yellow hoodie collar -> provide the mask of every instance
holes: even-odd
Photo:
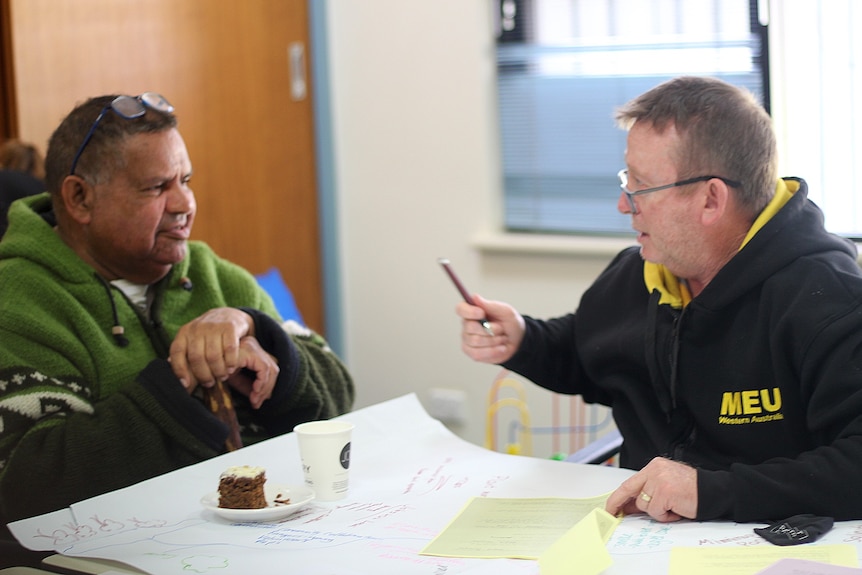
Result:
[[[661,295],[659,304],[666,304],[678,309],[684,308],[690,302],[692,297],[685,281],[678,278],[669,271],[664,265],[646,261],[644,261],[644,280],[649,294],[658,289]],[[776,188],[776,192],[772,199],[756,219],[740,246],[740,251],[756,234],[787,202],[800,187],[799,182],[792,180],[786,181],[779,178]]]

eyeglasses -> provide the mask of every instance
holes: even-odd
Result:
[[[742,183],[719,176],[711,175],[701,176],[678,181],[674,183],[635,191],[631,191],[627,188],[628,180],[628,169],[621,169],[617,175],[620,181],[620,187],[628,201],[632,214],[638,213],[634,200],[634,196],[646,194],[672,188],[710,180],[713,179],[718,179],[722,181],[727,185],[731,187],[740,188]]]
[[[93,123],[76,153],[72,162],[69,174],[74,175],[79,158],[90,141],[97,127],[107,112],[111,110],[124,119],[134,119],[145,115],[147,107],[162,113],[168,114],[174,112],[174,108],[162,95],[152,92],[147,92],[137,96],[130,96],[122,95],[117,97],[107,106],[103,108]]]

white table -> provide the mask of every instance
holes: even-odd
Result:
[[[503,559],[453,559],[418,555],[420,550],[431,541],[472,497],[588,497],[610,492],[633,472],[606,466],[586,465],[494,453],[461,440],[427,415],[414,395],[408,395],[343,416],[355,424],[351,450],[350,493],[347,499],[331,503],[314,502],[278,523],[232,525],[200,507],[199,498],[217,488],[219,474],[229,465],[259,465],[266,468],[268,480],[301,486],[302,476],[295,436],[289,434],[114,492],[72,505],[69,509],[9,525],[24,546],[56,550],[68,556],[105,558],[124,562],[149,573],[171,575],[213,569],[218,573],[332,575],[372,575],[538,574],[537,562]],[[615,563],[606,574],[667,574],[669,550],[677,545],[714,545],[767,544],[752,531],[753,525],[680,523],[659,525],[640,515],[624,518],[608,545]],[[841,526],[821,541],[836,542],[859,536],[862,529],[858,522]]]

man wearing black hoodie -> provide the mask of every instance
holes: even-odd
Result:
[[[769,116],[750,93],[712,78],[682,77],[660,84],[617,111],[617,121],[629,133],[617,209],[631,216],[639,246],[622,251],[584,294],[577,311],[545,321],[521,315],[508,304],[475,297],[475,306],[460,303],[456,312],[463,318],[462,349],[474,360],[503,365],[551,391],[582,395],[585,400],[610,406],[624,439],[620,457],[621,466],[639,470],[608,498],[608,512],[645,512],[660,522],[681,519],[759,521],[806,513],[842,519],[862,519],[862,357],[862,279],[853,243],[825,232],[821,211],[807,199],[807,184],[799,178],[778,179],[776,141]],[[485,317],[491,322],[492,337],[475,320]]]

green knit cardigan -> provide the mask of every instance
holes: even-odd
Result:
[[[195,397],[187,395],[166,360],[170,342],[181,326],[210,309],[224,306],[242,308],[254,317],[256,336],[265,350],[277,358],[281,371],[272,397],[258,410],[251,409],[245,396],[234,394],[246,441],[286,433],[300,422],[333,417],[351,409],[355,392],[350,374],[321,337],[307,330],[288,330],[282,325],[271,299],[247,271],[215,255],[203,242],[189,242],[188,255],[162,280],[153,286],[155,296],[149,317],[144,317],[121,291],[100,279],[59,237],[43,215],[50,212],[50,198],[45,194],[14,203],[9,214],[10,226],[0,245],[0,519],[2,523],[60,508],[87,497],[115,489],[221,454],[228,429]],[[116,323],[124,327],[125,346],[111,334]]]

